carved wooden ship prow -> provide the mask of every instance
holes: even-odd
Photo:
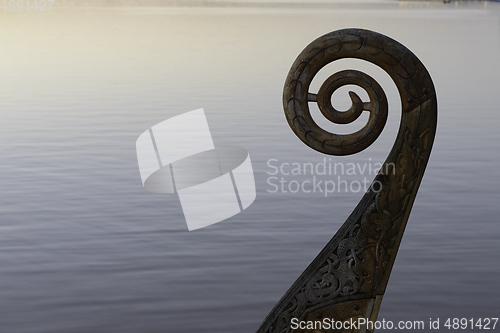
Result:
[[[355,321],[361,318],[375,322],[407,221],[428,161],[436,130],[437,118],[437,102],[435,89],[429,73],[417,57],[403,45],[388,37],[371,31],[359,29],[344,29],[329,33],[315,40],[303,50],[292,66],[286,79],[283,96],[283,102],[287,120],[294,133],[308,146],[322,153],[333,155],[348,155],[362,151],[373,143],[382,131],[387,119],[388,105],[384,91],[374,79],[360,71],[346,70],[334,74],[325,81],[317,93],[309,92],[311,82],[320,69],[337,59],[356,58],[371,62],[386,71],[395,83],[401,97],[402,111],[400,128],[393,147],[371,186],[347,220],[271,311],[257,331],[261,333],[284,333],[371,332],[374,328],[365,326],[346,329],[293,329],[292,321],[320,321],[324,318],[333,318],[337,321]],[[314,122],[309,111],[309,103],[317,103],[322,114],[333,123],[345,124],[354,121],[365,111],[370,112],[367,125],[353,134],[339,135],[325,131]],[[352,107],[344,112],[339,112],[331,105],[331,95],[340,87],[348,84],[361,86],[368,94],[370,101],[364,102],[351,91]]]

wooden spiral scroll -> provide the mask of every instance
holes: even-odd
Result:
[[[347,155],[361,151],[373,143],[382,131],[387,119],[387,100],[382,89],[374,79],[363,73],[352,70],[338,72],[325,81],[317,94],[309,92],[311,82],[320,69],[333,61],[344,58],[356,58],[365,60],[379,66],[386,71],[395,83],[400,94],[402,106],[401,126],[394,145],[372,185],[344,224],[271,311],[257,332],[264,333],[302,332],[306,333],[340,332],[344,330],[312,329],[293,329],[292,321],[320,321],[324,318],[334,318],[336,322],[360,318],[375,321],[414,200],[428,161],[435,134],[437,121],[437,101],[434,86],[427,70],[415,55],[404,46],[391,38],[371,31],[358,29],[344,29],[327,34],[315,40],[303,50],[292,66],[286,80],[283,97],[284,108],[287,120],[294,133],[308,146],[322,153],[334,155]],[[334,122],[342,124],[352,122],[365,110],[371,113],[365,127],[353,134],[341,135],[330,133],[320,128],[311,117],[309,104],[316,101],[324,117]],[[370,101],[364,103],[355,93],[351,92],[352,106],[347,112],[338,112],[331,104],[331,96],[335,90],[346,84],[358,85],[367,91]],[[372,328],[364,326],[343,332],[370,332]]]

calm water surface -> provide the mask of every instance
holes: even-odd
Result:
[[[433,77],[439,100],[439,125],[433,152],[410,218],[379,316],[391,321],[499,316],[500,237],[499,106],[500,3],[478,2],[434,3],[375,1],[304,8],[283,3],[273,7],[261,5],[192,7],[146,6],[74,7],[56,3],[50,13],[0,12],[0,182],[0,332],[254,332],[268,312],[342,224],[363,193],[334,193],[325,198],[323,193],[270,193],[268,159],[281,163],[323,162],[324,156],[303,145],[288,128],[281,106],[282,85],[293,60],[309,42],[328,32],[349,26],[379,31],[403,43],[421,59]],[[256,177],[257,199],[246,211],[225,221],[194,232],[188,232],[177,196],[148,193],[142,188],[135,153],[135,140],[145,129],[172,116],[204,107],[216,145],[237,145],[249,149]],[[351,67],[367,71],[385,88],[392,108],[387,126],[377,143],[356,156],[332,158],[332,162],[382,163],[391,147],[399,124],[399,102],[395,86],[382,71],[361,61],[345,61],[332,65],[318,75],[324,79],[334,71]],[[346,93],[337,100],[341,108],[348,105]],[[302,181],[311,178],[305,174],[292,179]],[[326,129],[332,126],[318,120]]]

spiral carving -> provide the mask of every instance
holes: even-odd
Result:
[[[387,117],[387,100],[382,89],[374,79],[361,72],[350,70],[334,74],[323,83],[317,95],[309,91],[310,85],[316,74],[325,66],[334,61],[345,58],[355,58],[365,60],[381,67],[389,74],[396,84],[400,93],[404,110],[414,109],[425,95],[431,96],[429,89],[433,89],[432,83],[424,67],[413,54],[401,44],[387,37],[368,30],[356,29],[345,29],[330,33],[319,38],[304,49],[292,66],[286,80],[283,96],[284,108],[288,123],[294,132],[302,141],[315,150],[332,155],[348,155],[362,151],[372,144],[383,130]],[[322,114],[333,123],[345,124],[354,121],[366,108],[370,113],[370,117],[365,127],[353,134],[341,135],[328,132],[319,127],[312,118],[309,108],[308,102],[317,102]],[[358,85],[367,91],[370,98],[370,103],[363,103],[355,93],[350,93],[353,104],[347,112],[339,112],[331,106],[330,98],[335,90],[346,84]],[[410,53],[413,57],[407,57],[405,53]]]
[[[352,134],[340,135],[327,132],[315,124],[311,125],[317,127],[315,132],[316,138],[321,137],[323,141],[321,152],[337,155],[344,155],[356,153],[370,146],[378,137],[382,131],[386,122],[388,113],[388,105],[386,96],[383,90],[377,82],[371,77],[363,72],[352,70],[346,70],[334,74],[325,81],[320,88],[317,95],[308,93],[308,97],[309,101],[316,101],[321,112],[326,118],[332,122],[339,124],[345,124],[353,122],[361,115],[363,111],[369,111],[370,115],[367,124],[360,130]],[[334,92],[339,88],[346,85],[356,85],[362,87],[368,94],[370,102],[363,102],[359,96],[354,92],[350,91],[349,94],[353,105],[346,112],[341,112],[335,109],[331,103],[331,98]],[[310,112],[307,106],[306,112]]]
[[[322,85],[317,94],[309,92],[311,82],[320,69],[333,61],[344,58],[355,58],[368,61],[384,69],[395,83],[401,98],[402,112],[400,128],[393,147],[374,181],[379,184],[378,190],[371,186],[347,220],[271,311],[259,328],[258,333],[331,332],[326,330],[293,329],[291,323],[292,319],[313,321],[324,318],[334,318],[341,321],[359,318],[376,319],[380,305],[406,224],[429,158],[437,123],[437,104],[436,93],[430,75],[417,57],[403,45],[388,37],[371,31],[359,29],[343,29],[325,35],[315,40],[304,49],[292,66],[285,82],[283,100],[286,118],[294,133],[308,146],[320,152],[333,155],[347,155],[361,151],[371,145],[380,134],[386,122],[388,110],[387,99],[382,89],[374,79],[363,73],[353,70],[341,71],[330,76]],[[365,111],[371,112],[367,124],[360,130],[352,134],[342,135],[327,132],[318,126],[311,117],[309,106],[310,102],[316,102],[323,115],[332,122],[343,124],[353,122]],[[349,93],[352,103],[348,111],[340,112],[331,105],[331,96],[338,88],[348,84],[358,85],[368,93],[369,101],[363,101],[353,92]],[[348,332],[371,332],[364,327]]]

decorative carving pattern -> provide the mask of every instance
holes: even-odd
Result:
[[[384,293],[404,229],[428,160],[435,133],[437,118],[437,106],[435,90],[428,72],[416,56],[401,44],[385,36],[370,31],[358,29],[346,29],[333,32],[318,38],[301,53],[293,65],[286,80],[283,99],[286,116],[291,128],[302,141],[312,148],[324,153],[335,155],[353,154],[367,148],[378,136],[384,127],[387,117],[387,101],[383,91],[375,80],[363,73],[351,70],[338,72],[326,80],[317,94],[309,93],[309,86],[317,72],[327,64],[338,59],[351,57],[367,60],[383,68],[393,79],[400,93],[402,104],[401,127],[392,150],[372,185],[351,215],[337,233],[278,303],[262,324],[257,332],[276,333],[294,332],[291,328],[291,319],[321,318],[325,312],[339,314],[343,318],[376,317],[379,308],[373,307],[374,301]],[[367,125],[356,133],[344,135],[330,133],[320,128],[313,120],[309,111],[308,102],[316,102],[324,116],[336,123],[351,123],[366,109],[370,114]],[[330,103],[331,96],[336,89],[346,84],[357,84],[368,92],[370,102],[364,102],[354,93],[350,93],[352,105],[347,112],[337,112]]]

